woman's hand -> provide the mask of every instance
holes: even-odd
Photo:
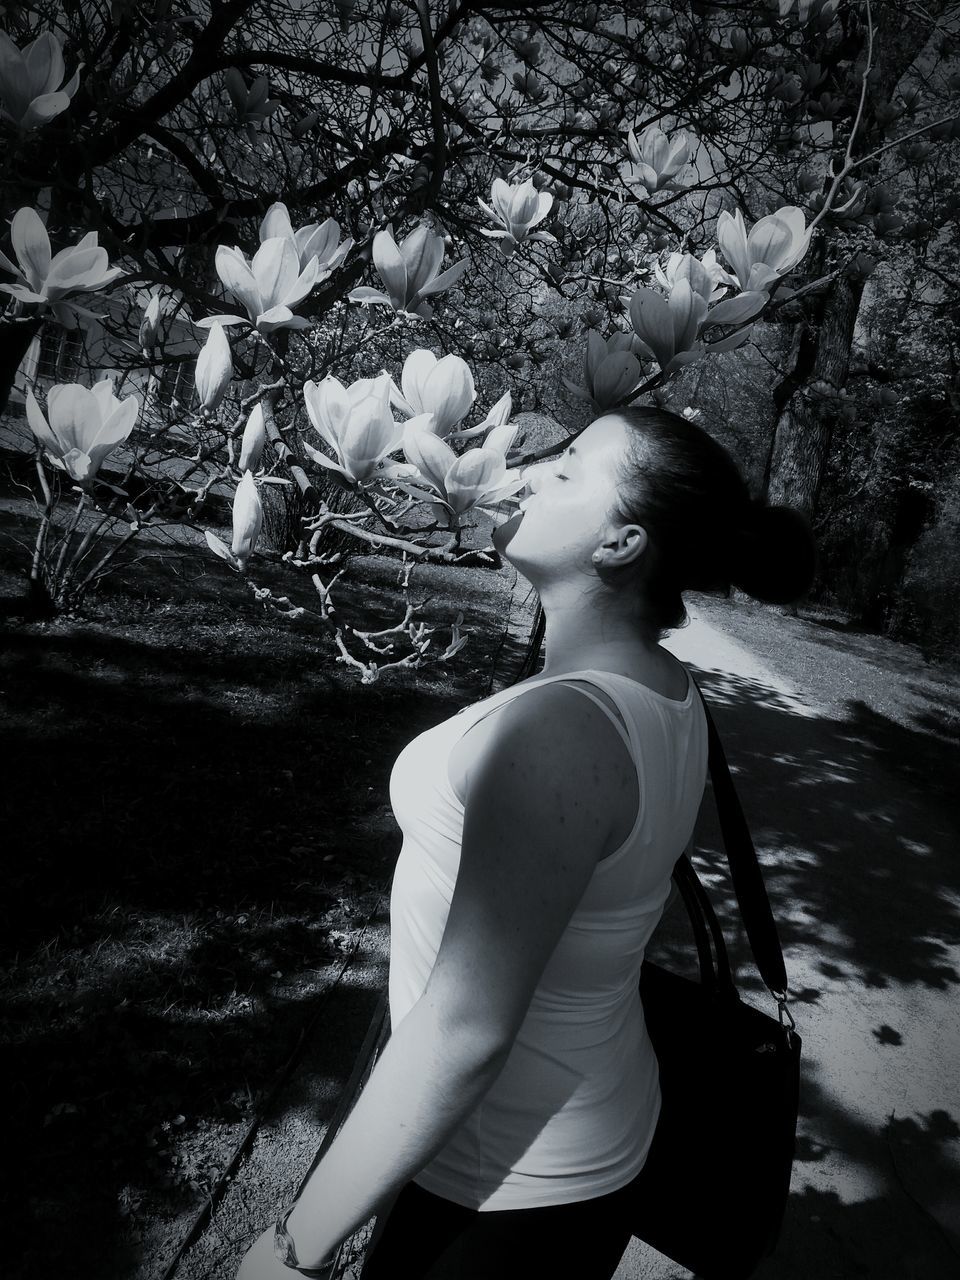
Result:
[[[276,1255],[274,1246],[275,1232],[275,1224],[271,1224],[269,1228],[260,1235],[246,1253],[237,1274],[237,1280],[295,1280],[300,1273],[284,1264]]]
[[[244,1256],[237,1275],[237,1280],[296,1280],[298,1273],[285,1266],[276,1256],[274,1250],[274,1223],[259,1236]]]

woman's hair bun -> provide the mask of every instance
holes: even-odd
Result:
[[[729,575],[732,584],[760,601],[775,604],[787,604],[803,596],[810,587],[817,569],[816,543],[810,523],[801,512],[786,506],[772,506],[756,501],[750,503],[743,520],[731,539]]]

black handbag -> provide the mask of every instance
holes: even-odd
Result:
[[[633,1234],[705,1280],[744,1280],[776,1246],[789,1191],[798,1114],[801,1040],[786,1004],[787,980],[779,939],[752,841],[711,714],[704,701],[709,737],[709,767],[720,826],[739,908],[757,967],[779,1008],[776,1019],[744,1002],[733,981],[722,930],[707,894],[687,856],[682,854],[673,876],[689,914],[699,959],[699,983],[645,960],[641,970],[640,993],[647,1027],[659,1062],[662,1108],[646,1163],[634,1183],[631,1204]]]

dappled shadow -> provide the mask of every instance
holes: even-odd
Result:
[[[400,842],[386,796],[392,762],[410,738],[485,693],[501,620],[487,607],[471,619],[471,668],[406,670],[367,687],[320,652],[317,635],[271,620],[211,576],[204,599],[161,599],[158,610],[117,597],[99,597],[86,620],[4,628],[3,825],[7,856],[0,937],[6,960],[6,1026],[17,1051],[8,1079],[13,1108],[5,1136],[8,1159],[19,1172],[8,1221],[38,1220],[38,1232],[16,1235],[26,1278],[63,1269],[102,1280],[110,1240],[124,1230],[122,1195],[142,1188],[148,1199],[165,1186],[164,1212],[179,1213],[202,1200],[178,1158],[206,1132],[243,1130],[258,1092],[292,1051],[359,917],[349,912],[387,879]],[[365,605],[365,626],[397,622],[396,567],[384,561],[340,596],[348,610]],[[358,1039],[328,1047],[340,1056],[329,1068],[333,1082],[348,1077]],[[452,597],[456,583],[436,575],[413,596]],[[355,1008],[359,988],[342,997]],[[209,1146],[222,1156],[223,1138]]]
[[[939,988],[960,983],[960,974],[946,952],[960,940],[960,864],[954,856],[958,823],[949,805],[929,799],[934,782],[944,787],[953,763],[938,755],[939,779],[917,762],[922,734],[908,730],[853,701],[848,721],[802,715],[785,695],[755,680],[710,672],[697,675],[715,717],[764,869],[765,880],[785,949],[815,941],[826,971],[879,987],[895,981]],[[699,829],[698,859],[738,959],[748,962],[710,802],[706,803]]]
[[[250,654],[174,652],[120,636],[50,633],[7,636],[12,716],[4,727],[8,808],[4,822],[15,875],[4,939],[11,948],[26,948],[105,899],[142,912],[186,912],[219,906],[233,915],[270,904],[324,903],[323,856],[385,876],[398,846],[386,801],[390,767],[407,740],[468,702],[421,687],[359,686],[318,669],[315,684],[304,684],[302,658],[264,652],[262,668],[251,668]],[[878,1129],[859,1118],[845,1079],[823,1079],[814,1030],[828,991],[904,988],[955,995],[960,975],[950,950],[960,939],[957,821],[947,801],[951,763],[925,729],[908,729],[852,700],[844,720],[804,715],[790,699],[759,681],[698,670],[697,677],[712,705],[759,852],[788,963],[813,950],[822,984],[808,977],[792,998],[805,1045],[800,1141],[791,1201],[780,1247],[760,1275],[949,1275],[950,1247],[921,1205],[953,1178],[957,1118],[944,1082],[943,1108]],[[20,1049],[37,1078],[55,1063],[81,1096],[97,1089],[81,1064],[94,1059],[98,1036],[116,1037],[117,1073],[110,1085],[119,1114],[125,1089],[178,1108],[178,1091],[217,1054],[226,1078],[209,1081],[216,1095],[241,1083],[250,1046],[291,1031],[306,1015],[309,996],[296,994],[269,1013],[255,1003],[226,1017],[215,1037],[202,1018],[168,1018],[136,1008],[143,987],[133,971],[110,990],[134,1007],[99,1009],[96,998],[77,992],[74,1012],[87,1009],[88,1019],[57,1027],[63,995],[50,996],[50,1016]],[[303,919],[233,934],[184,952],[183,963],[207,992],[258,986],[267,964],[306,953]],[[722,920],[743,993],[760,1004],[762,992],[736,911],[710,806],[705,806],[696,861]],[[109,1202],[125,1172],[95,1124],[111,1103],[107,1092],[88,1115],[65,1113],[51,1126],[76,1124],[82,1174],[103,1184],[102,1232],[112,1230]],[[909,1055],[927,1051],[893,1007],[875,1023],[873,1038],[887,1053]],[[650,949],[695,973],[688,931],[676,906]],[[843,1170],[853,1164],[888,1196],[844,1198]],[[837,1193],[805,1187],[804,1168],[837,1162]],[[327,832],[356,830],[351,849],[333,848]],[[36,1130],[24,1131],[23,1160],[38,1159]],[[146,1052],[167,1038],[167,1056]],[[232,938],[237,957],[223,960]]]
[[[920,1200],[921,1195],[947,1217],[951,1211],[950,1198],[955,1197],[957,1124],[943,1112],[933,1112],[918,1119],[892,1118],[879,1127],[865,1122],[823,1075],[816,1061],[805,1064],[801,1116],[789,1204],[776,1250],[756,1271],[757,1280],[808,1280],[812,1276],[868,1277],[872,1280],[898,1280],[905,1275],[925,1280],[948,1280],[957,1273],[959,1235],[951,1238]],[[814,1181],[813,1166],[824,1166]],[[815,1126],[817,1139],[806,1136]]]
[[[791,1198],[779,1248],[757,1273],[761,1277],[955,1275],[960,1255],[960,1108],[949,1032],[945,1042],[937,1018],[955,1021],[960,933],[960,863],[956,858],[958,831],[952,758],[920,730],[907,729],[851,699],[844,720],[813,716],[773,687],[728,673],[696,673],[718,725],[761,861],[791,980],[803,975],[790,997],[804,1045],[799,1135]],[[732,890],[709,793],[698,824],[697,865],[721,920],[743,995],[771,1013],[774,1004],[756,972]],[[675,903],[648,949],[649,958],[696,977],[697,965],[683,903]],[[940,1104],[924,1114],[869,1117],[870,1102],[900,1094],[898,1081],[917,1074]],[[885,1079],[876,1053],[897,1054]],[[825,1168],[811,1185],[803,1174],[818,1164]]]
[[[279,1100],[249,1089],[248,1079],[262,1078],[267,1059],[266,1085],[284,1084],[280,1069],[300,1045],[305,1028],[318,1015],[322,1020],[306,1051],[302,1069],[320,1076],[327,1087],[321,1097],[313,1089],[311,1122],[317,1126],[329,1119],[347,1079],[381,990],[373,971],[348,985],[333,981],[337,966],[316,989],[291,988],[267,1002],[254,999],[234,1015],[214,1017],[205,1009],[145,1009],[135,1004],[142,996],[135,981],[118,987],[124,1003],[112,1012],[76,1000],[90,1011],[84,1021],[65,1026],[62,1011],[21,1050],[37,1080],[56,1081],[61,1100],[78,1099],[43,1116],[30,1116],[30,1097],[19,1100],[27,1113],[6,1131],[6,1156],[22,1175],[7,1195],[7,1212],[42,1225],[48,1208],[55,1213],[43,1231],[21,1235],[22,1257],[8,1251],[11,1280],[26,1280],[62,1272],[83,1280],[119,1279],[136,1274],[157,1280],[180,1240],[166,1222],[156,1224],[158,1237],[146,1252],[137,1247],[133,1223],[121,1216],[121,1193],[164,1186],[167,1213],[196,1214],[222,1171],[223,1160],[239,1146],[251,1120],[264,1108],[268,1122],[304,1093],[304,1075],[293,1076]],[[294,1177],[299,1163],[304,1173],[313,1152],[280,1151],[275,1159]],[[204,1134],[217,1127],[228,1136],[212,1150],[219,1160],[204,1162]],[[112,1072],[108,1079],[98,1068],[105,1038],[111,1044]],[[184,953],[184,968],[204,967],[202,947]],[[67,1170],[72,1193],[50,1197],[49,1189],[62,1188]],[[245,1220],[237,1225],[238,1240],[254,1226]],[[276,932],[261,943],[276,946]],[[196,1078],[203,1079],[203,1092],[197,1093]],[[48,1193],[38,1211],[43,1187]]]
[[[273,901],[297,895],[329,854],[340,863],[376,871],[360,841],[340,848],[342,834],[372,820],[391,822],[386,790],[393,761],[410,737],[458,710],[467,697],[439,690],[436,676],[401,671],[372,687],[316,658],[310,636],[286,637],[281,650],[266,632],[241,640],[243,626],[211,633],[177,643],[175,620],[151,642],[85,626],[34,632],[12,629],[4,636],[7,712],[0,733],[5,762],[4,821],[10,880],[2,905],[2,945],[9,953],[49,938],[104,900],[145,911],[216,906],[238,910],[261,901],[268,886]],[[473,681],[472,698],[487,692]],[[387,862],[381,853],[379,871],[386,875]]]

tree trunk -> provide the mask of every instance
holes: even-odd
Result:
[[[806,326],[794,344],[790,371],[773,395],[778,410],[768,462],[765,495],[771,503],[791,505],[810,517],[814,516],[840,405],[836,394],[845,386],[849,373],[851,348],[864,282],[841,276],[833,285],[820,306],[814,324]]]
[[[844,387],[849,371],[851,345],[865,282],[841,276],[821,298],[811,318],[800,322],[800,333],[795,336],[784,377],[774,391],[775,419],[764,479],[764,494],[771,502],[791,505],[813,518],[840,405],[831,395]],[[871,99],[877,102],[887,101],[933,35],[932,19],[938,18],[948,6],[946,0],[933,0],[922,17],[907,14],[897,2],[877,3],[874,15],[877,26]],[[868,126],[858,137],[856,151],[862,155],[886,140],[882,131]],[[859,181],[876,181],[878,165],[872,164],[855,175]],[[838,135],[834,140],[840,160],[847,139]],[[825,227],[820,235],[830,235]]]

